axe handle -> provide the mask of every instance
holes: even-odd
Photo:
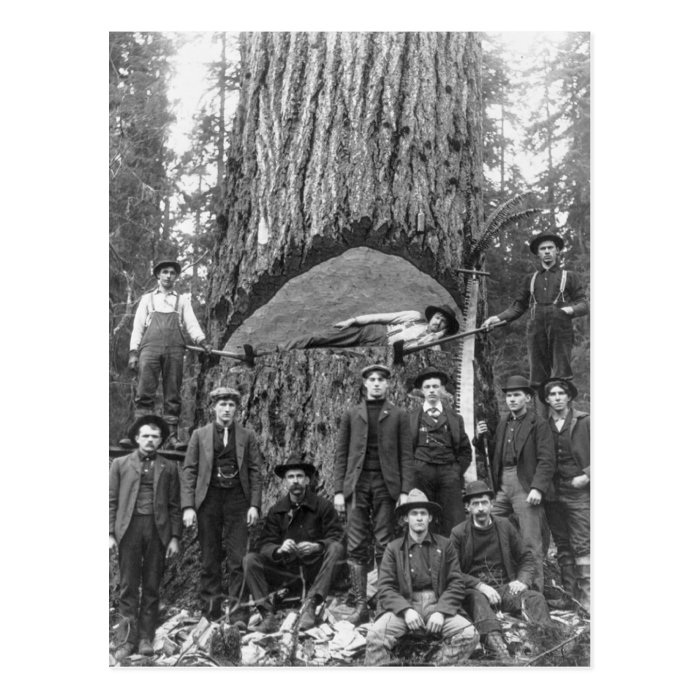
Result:
[[[424,349],[430,347],[462,338],[482,332],[484,332],[488,329],[482,326],[482,327],[463,332],[450,336],[443,337],[438,339],[417,345],[408,349],[402,349],[402,354],[405,355],[413,353]],[[491,326],[488,330],[504,325],[508,322],[504,321],[499,321]]]
[[[245,360],[248,358],[244,355],[218,350],[212,350],[211,354],[235,359],[240,360]],[[189,350],[197,352],[206,352],[204,349],[198,346],[186,345],[185,347]]]

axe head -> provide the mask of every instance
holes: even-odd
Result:
[[[252,346],[249,344],[244,344],[243,347],[245,355],[244,362],[247,365],[252,368],[254,365],[254,355]]]
[[[403,354],[404,340],[400,340],[393,344],[393,365],[404,365],[404,352]]]

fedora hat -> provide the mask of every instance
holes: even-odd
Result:
[[[522,390],[532,396],[534,393],[533,389],[529,382],[525,378],[520,375],[515,375],[508,377],[505,383],[501,388],[502,392],[506,393],[507,391]]]
[[[168,266],[174,267],[179,276],[181,272],[181,266],[179,262],[172,260],[160,260],[153,266],[153,275],[157,277],[161,269]]]
[[[134,446],[138,446],[135,439],[137,436],[139,431],[142,426],[152,424],[156,425],[160,428],[161,436],[161,445],[165,442],[169,436],[170,430],[168,425],[163,418],[157,415],[143,415],[136,419],[129,429],[128,432],[128,437]]]
[[[317,472],[316,467],[302,458],[300,454],[296,453],[292,453],[285,463],[276,465],[273,472],[280,478],[283,478],[289,469],[302,469],[310,479]]]
[[[564,240],[559,235],[550,233],[542,233],[532,239],[529,243],[529,247],[532,253],[536,255],[538,250],[538,246],[543,242],[548,241],[553,241],[560,252],[564,247]]]
[[[463,494],[463,502],[466,503],[473,497],[481,495],[487,495],[493,499],[495,495],[492,489],[483,481],[479,480],[474,480],[476,481],[469,482],[465,488]]]
[[[539,385],[537,392],[542,403],[546,403],[545,398],[546,400],[545,392],[546,386],[554,382],[564,384],[567,388],[567,392],[571,401],[575,399],[578,393],[576,386],[569,380],[557,377],[551,377]]]
[[[451,382],[450,377],[444,372],[434,367],[429,366],[416,376],[413,383],[414,387],[419,389],[422,387],[422,383],[427,379],[434,378],[439,378],[444,386]]]
[[[417,508],[426,508],[432,515],[439,515],[442,513],[442,509],[440,505],[434,502],[429,501],[424,493],[418,489],[413,488],[409,493],[407,501],[395,509],[396,516],[400,517],[407,514],[411,510]]]
[[[232,399],[237,402],[240,402],[241,395],[236,389],[229,387],[225,387],[221,386],[213,390],[209,393],[209,398],[212,403],[225,398]]]
[[[445,305],[439,306],[428,306],[425,310],[425,318],[429,321],[436,312],[441,312],[447,319],[447,335],[454,335],[460,330],[459,322],[455,314],[449,306]]]
[[[391,370],[387,366],[380,364],[372,364],[365,367],[361,369],[361,375],[363,379],[367,379],[370,373],[375,372],[379,372],[384,374],[388,380],[391,376]]]

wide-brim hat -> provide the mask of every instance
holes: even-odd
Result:
[[[375,372],[379,372],[384,373],[387,379],[391,377],[391,372],[390,368],[384,365],[380,364],[372,364],[365,367],[361,370],[361,378],[366,379],[370,373]]]
[[[522,390],[530,395],[534,395],[534,391],[528,380],[520,375],[513,375],[508,378],[501,388],[502,392],[505,393],[508,391]]]
[[[538,395],[542,403],[546,403],[545,389],[547,385],[553,382],[561,383],[567,386],[567,390],[570,400],[575,399],[578,393],[576,386],[569,380],[557,377],[551,377],[544,381],[538,388]]]
[[[447,320],[447,335],[453,335],[457,333],[460,327],[458,319],[452,309],[446,305],[439,306],[428,306],[425,310],[425,318],[429,321],[436,312],[440,312],[446,316]]]
[[[165,421],[163,418],[157,415],[144,415],[136,419],[129,429],[127,434],[133,445],[137,447],[136,438],[139,431],[142,426],[152,424],[156,425],[160,428],[162,441],[161,444],[168,438],[170,431],[169,425]]]
[[[227,398],[235,400],[236,402],[240,402],[241,394],[235,389],[231,387],[218,387],[210,392],[209,395],[210,402],[214,403],[219,400]]]
[[[165,267],[171,266],[175,268],[178,275],[181,273],[181,266],[179,262],[174,260],[160,260],[156,262],[153,268],[153,275],[157,277],[161,269]]]
[[[472,498],[481,495],[488,495],[492,500],[495,496],[494,492],[484,481],[476,480],[468,483],[464,490],[462,499],[465,504]]]
[[[289,469],[302,469],[310,479],[315,474],[317,470],[314,465],[304,460],[301,455],[297,453],[293,453],[287,460],[287,461],[274,467],[274,472],[279,478],[283,478]]]
[[[412,489],[408,495],[408,500],[403,504],[397,507],[395,510],[396,517],[400,517],[407,514],[411,510],[417,508],[426,508],[432,515],[439,515],[443,512],[441,506],[435,502],[429,501],[424,493],[418,489]]]
[[[529,247],[532,253],[536,255],[538,250],[538,246],[543,242],[548,241],[553,241],[558,249],[561,250],[564,248],[564,240],[559,235],[550,233],[544,233],[538,235],[529,242]]]
[[[424,380],[431,378],[439,378],[442,382],[443,386],[447,386],[451,381],[450,377],[444,372],[434,367],[430,366],[425,369],[415,377],[413,384],[414,388],[420,389]]]

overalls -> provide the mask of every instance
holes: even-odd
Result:
[[[163,418],[169,425],[177,425],[181,409],[181,389],[183,374],[185,347],[185,340],[181,329],[179,308],[180,298],[179,295],[173,312],[159,312],[154,310],[150,312],[150,319],[139,348],[139,378],[135,403],[135,417],[154,413],[155,401],[159,378],[162,372],[163,394]]]

